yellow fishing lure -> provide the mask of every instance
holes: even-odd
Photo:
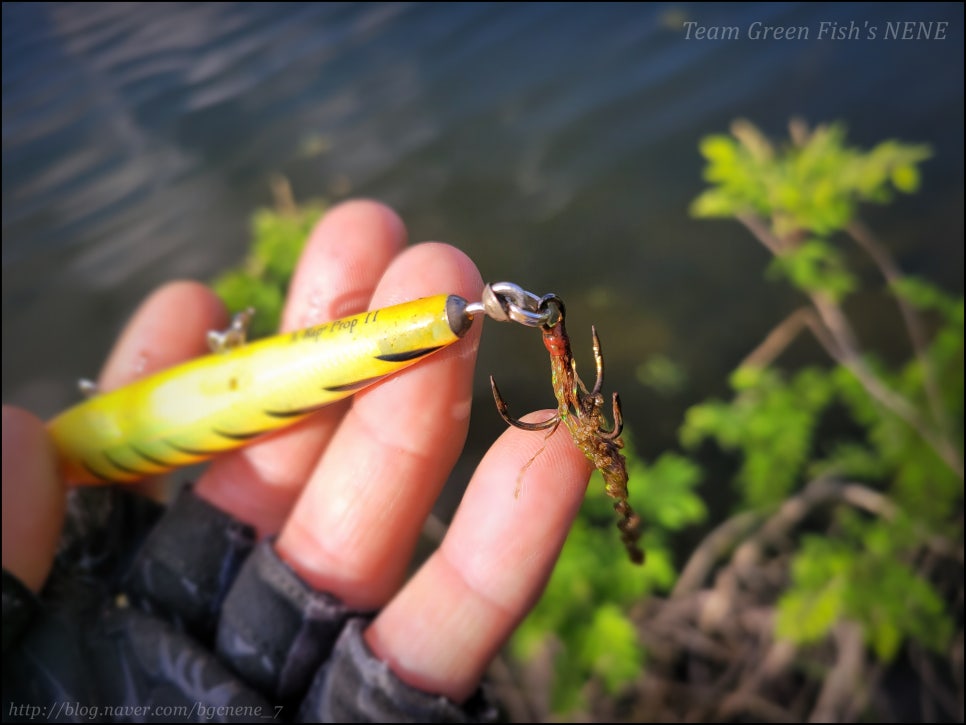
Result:
[[[460,339],[472,325],[473,316],[466,299],[453,295],[438,295],[368,312],[247,344],[237,345],[169,369],[112,392],[97,395],[65,411],[47,425],[59,454],[62,475],[71,484],[91,484],[133,481],[207,459],[218,453],[241,446],[257,437],[293,423],[322,408],[403,369]]]

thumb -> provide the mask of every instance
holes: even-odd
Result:
[[[19,408],[2,406],[2,566],[36,593],[41,589],[50,571],[63,524],[65,507],[65,487],[58,474],[55,453],[43,423],[33,415]]]

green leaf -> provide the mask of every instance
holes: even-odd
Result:
[[[882,661],[893,659],[905,638],[909,637],[933,649],[941,648],[951,635],[953,625],[942,599],[930,583],[911,570],[903,561],[904,555],[916,546],[916,534],[910,521],[901,516],[894,521],[867,520],[849,511],[841,516],[842,534],[833,540],[807,536],[792,563],[792,584],[780,600],[776,628],[778,636],[800,644],[818,641],[828,635],[839,620],[846,619],[859,625],[869,645]]]
[[[776,635],[797,644],[805,644],[817,641],[825,637],[840,617],[842,610],[841,588],[838,582],[830,582],[824,587],[812,592],[792,591],[785,594],[779,601],[776,623]]]
[[[826,458],[817,460],[809,466],[808,473],[809,477],[831,476],[861,480],[879,480],[884,476],[888,469],[887,465],[877,453],[862,443],[850,441],[840,441],[832,445],[832,451]]]
[[[869,635],[873,649],[878,657],[880,661],[891,661],[899,651],[903,638],[900,628],[890,621],[878,622],[870,628]]]
[[[308,205],[293,213],[281,213],[264,209],[256,212],[253,221],[254,241],[252,251],[253,263],[264,269],[266,274],[281,284],[286,282],[290,279],[303,247],[313,227],[323,212],[322,206]]]
[[[691,203],[690,212],[693,216],[700,218],[729,217],[738,213],[742,210],[732,197],[717,190],[707,190],[700,195]]]
[[[857,281],[848,270],[840,253],[823,239],[811,239],[794,249],[775,258],[770,269],[771,274],[784,276],[797,287],[808,293],[819,292],[823,293],[835,301],[840,301],[857,287]]]
[[[242,264],[219,275],[211,285],[230,311],[235,312],[253,306],[256,312],[249,329],[249,338],[253,339],[277,332],[289,283],[304,245],[313,227],[325,209],[318,204],[311,204],[284,212],[262,209],[257,211],[252,218],[252,247]]]
[[[963,298],[956,299],[946,293],[937,286],[924,280],[911,276],[904,276],[892,284],[891,288],[894,293],[916,307],[922,310],[934,310],[942,314],[948,322],[962,324],[963,318]]]
[[[739,155],[738,145],[731,137],[724,135],[710,135],[700,141],[699,146],[700,153],[712,164],[718,167],[727,168],[737,163]]]
[[[702,479],[702,472],[699,466],[692,461],[673,452],[665,452],[649,467],[635,457],[629,468],[629,484],[632,492],[630,500],[648,526],[656,526],[665,531],[677,531],[687,526],[702,522],[706,518],[707,512],[703,500],[692,491]]]
[[[644,657],[643,649],[638,640],[636,629],[625,613],[612,604],[605,603],[596,608],[591,621],[582,636],[583,642],[578,656],[590,665],[590,671],[602,681],[607,692],[613,694],[638,676],[642,668]]]
[[[900,191],[907,193],[913,193],[917,191],[920,185],[920,175],[917,167],[911,164],[902,164],[894,167],[891,172],[891,180],[894,186]]]
[[[249,338],[253,339],[274,333],[277,329],[284,303],[285,291],[278,286],[255,277],[243,270],[233,270],[224,273],[214,281],[212,285],[215,292],[222,300],[229,311],[236,312],[251,307],[255,309],[255,315],[250,324],[248,332]]]
[[[680,435],[683,445],[692,448],[709,437],[726,450],[737,450],[741,453],[742,464],[736,479],[747,503],[755,507],[779,502],[799,481],[811,450],[813,433],[820,415],[831,399],[833,388],[826,375],[814,370],[805,369],[787,383],[777,371],[746,366],[734,372],[731,382],[737,394],[730,403],[714,401],[689,408]]]

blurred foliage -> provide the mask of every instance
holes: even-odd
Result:
[[[682,444],[692,449],[705,438],[714,438],[722,448],[740,452],[742,463],[735,480],[745,504],[754,507],[779,503],[800,483],[800,473],[811,452],[813,436],[821,414],[828,404],[832,393],[831,384],[822,372],[812,369],[804,370],[788,379],[777,371],[762,368],[747,367],[738,369],[731,377],[731,386],[737,395],[731,402],[711,401],[688,409],[681,433]]]
[[[858,283],[856,279],[847,269],[841,254],[834,246],[819,238],[813,238],[790,249],[774,259],[768,271],[768,276],[773,279],[786,278],[795,286],[802,290],[822,292],[837,302],[856,289]]]
[[[845,127],[840,124],[821,126],[810,132],[799,122],[793,122],[791,130],[793,145],[777,150],[756,127],[746,121],[737,121],[732,127],[732,136],[714,135],[701,140],[700,149],[707,162],[703,178],[713,185],[694,201],[691,212],[697,217],[734,217],[748,212],[771,219],[775,233],[782,236],[802,232],[823,236],[845,228],[855,216],[857,204],[861,202],[885,203],[892,199],[895,191],[911,194],[919,188],[920,174],[917,165],[931,155],[929,147],[886,141],[867,152],[845,145]]]
[[[868,152],[846,146],[843,126],[822,126],[810,132],[799,123],[792,126],[792,144],[778,150],[748,122],[736,122],[732,136],[710,136],[700,143],[707,162],[705,177],[713,186],[695,200],[691,212],[699,217],[737,217],[776,256],[770,272],[782,275],[810,298],[835,366],[806,368],[791,375],[772,366],[744,366],[732,376],[733,399],[707,402],[688,411],[681,438],[690,447],[707,438],[739,454],[741,464],[735,479],[743,508],[775,505],[814,476],[828,476],[873,486],[885,493],[888,506],[876,519],[841,510],[827,533],[804,537],[793,560],[790,585],[779,603],[776,634],[798,644],[823,640],[842,619],[858,623],[870,648],[880,660],[892,660],[907,639],[934,650],[948,646],[956,614],[914,562],[936,534],[961,543],[963,412],[963,303],[925,281],[902,276],[884,248],[856,223],[858,202],[887,202],[898,192],[911,193],[919,187],[919,163],[931,156],[928,147],[885,141]],[[912,333],[913,359],[893,370],[858,348],[855,337],[838,320],[847,321],[841,302],[858,287],[858,276],[848,270],[841,245],[850,238],[873,257],[906,313],[906,328],[930,329],[932,338],[923,348]],[[848,416],[853,434],[816,446],[816,433],[824,420]]]
[[[664,396],[670,396],[681,392],[686,388],[688,380],[687,371],[669,357],[660,354],[649,357],[647,362],[639,364],[635,372],[637,379],[641,384]]]
[[[840,619],[846,618],[861,624],[866,641],[881,661],[893,660],[906,637],[940,652],[949,642],[954,627],[945,603],[933,586],[904,561],[907,554],[918,542],[910,520],[903,517],[893,521],[861,519],[852,512],[842,511],[840,518],[840,533],[834,537],[812,535],[804,537],[792,567],[793,586],[788,589],[780,602],[776,624],[777,634],[792,641],[802,643],[819,641],[829,634]]]
[[[276,333],[278,328],[289,283],[302,249],[312,229],[325,210],[325,206],[319,203],[311,203],[299,206],[295,204],[287,183],[282,179],[276,179],[273,187],[276,197],[275,209],[258,209],[252,217],[252,241],[248,255],[241,264],[220,274],[212,283],[213,288],[232,314],[252,306],[256,312],[249,329],[249,338],[253,339]]]

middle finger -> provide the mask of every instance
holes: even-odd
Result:
[[[400,584],[424,521],[461,450],[467,431],[472,393],[472,375],[481,326],[477,322],[464,339],[400,374],[356,395],[352,405],[282,531],[276,546],[278,553],[310,586],[338,597],[351,608],[367,609],[381,606]],[[476,300],[483,285],[475,265],[460,251],[443,244],[426,244],[408,249],[393,262],[374,295],[373,305],[377,307],[439,293],[450,293]]]

